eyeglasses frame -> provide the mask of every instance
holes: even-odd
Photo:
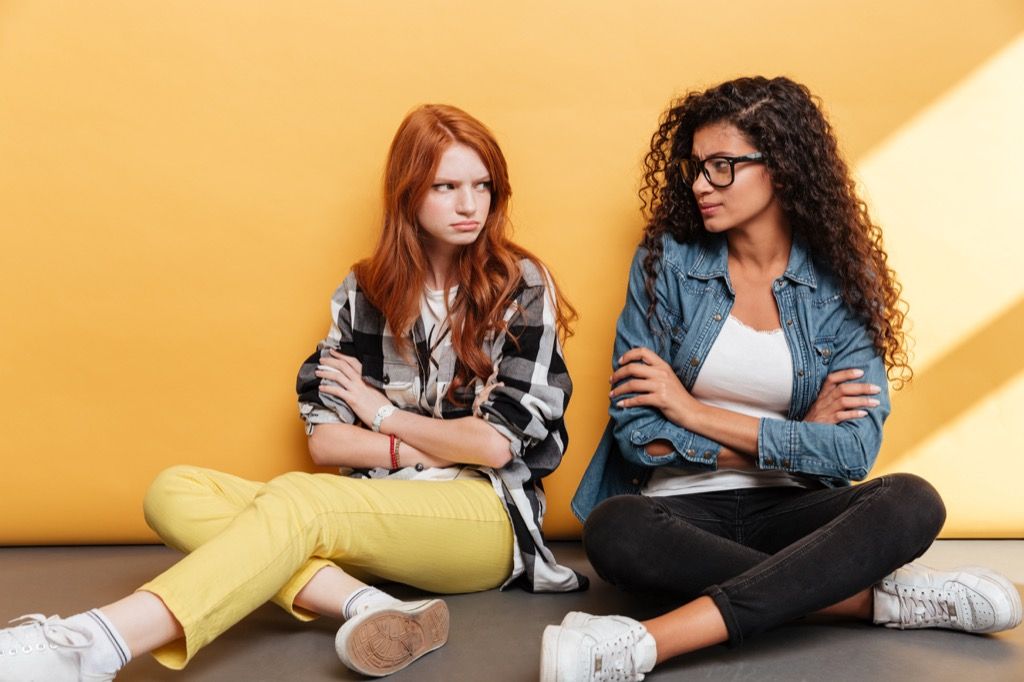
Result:
[[[702,174],[711,186],[720,189],[731,186],[735,181],[735,164],[743,162],[763,162],[767,159],[763,152],[758,151],[739,156],[730,156],[716,155],[707,157],[699,162],[700,174]],[[730,168],[730,181],[724,185],[714,183],[705,164],[710,160],[728,161]],[[683,166],[686,161],[696,161],[692,158],[677,161],[677,166],[684,181],[688,186],[692,187],[693,183],[686,181],[686,173]]]

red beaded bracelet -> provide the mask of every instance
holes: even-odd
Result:
[[[390,456],[391,470],[396,470],[401,468],[399,450],[401,442],[395,435],[389,435],[389,444]]]

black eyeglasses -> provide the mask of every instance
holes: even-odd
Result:
[[[711,185],[717,188],[724,188],[730,186],[735,180],[735,164],[743,162],[763,162],[765,158],[764,154],[760,152],[754,152],[741,156],[732,157],[726,156],[714,156],[701,160],[690,158],[679,160],[678,165],[684,182],[692,186],[698,178],[698,174],[702,174]]]

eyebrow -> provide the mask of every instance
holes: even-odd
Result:
[[[705,160],[709,158],[725,156],[723,157],[740,156],[745,154],[736,154],[728,152],[722,151],[717,151],[708,154],[702,157],[694,157],[697,158],[701,158],[701,160]],[[692,155],[692,149],[691,152]]]
[[[437,176],[434,180],[432,184],[458,184],[460,181],[440,176]],[[488,173],[487,175],[472,180],[471,182],[474,184],[482,182],[491,182],[491,177]]]

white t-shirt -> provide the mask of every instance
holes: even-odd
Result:
[[[792,359],[783,330],[758,331],[729,316],[709,352],[690,393],[703,403],[758,418],[786,419],[791,403],[793,379]],[[676,495],[755,487],[788,486],[809,487],[809,482],[803,477],[781,471],[753,471],[729,469],[701,472],[675,467],[661,467],[655,469],[641,494],[653,496]]]
[[[431,410],[430,405],[439,405],[437,398],[438,393],[442,394],[447,387],[443,384],[439,385],[436,380],[441,357],[445,354],[452,353],[450,328],[448,324],[445,297],[450,308],[459,287],[455,286],[446,291],[425,288],[420,307],[420,317],[424,327],[424,336],[431,351],[427,379],[421,400],[426,402],[426,409]],[[477,469],[458,466],[439,468],[424,468],[421,472],[412,467],[407,466],[395,471],[384,468],[375,468],[368,471],[369,478],[385,478],[403,480],[450,480],[458,478],[479,478],[484,476]]]

